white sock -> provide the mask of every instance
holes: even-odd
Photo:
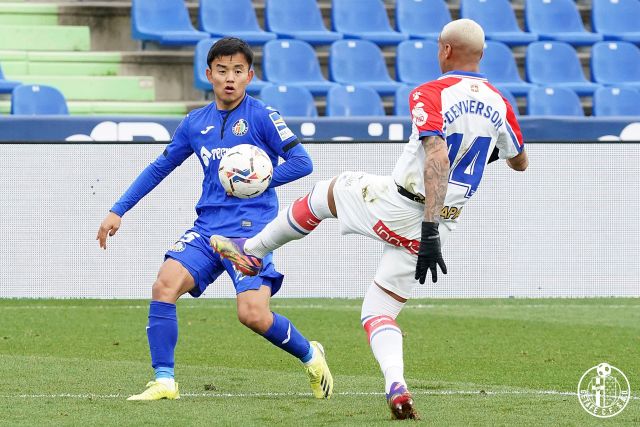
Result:
[[[291,241],[303,238],[316,228],[323,219],[333,218],[328,206],[328,190],[330,181],[320,181],[315,186],[311,193],[295,201],[289,206],[279,212],[276,218],[272,221],[259,233],[245,242],[244,249],[245,253],[261,258],[278,248]]]
[[[173,378],[157,378],[156,381],[165,385],[170,389],[173,390],[175,390],[175,379]]]
[[[367,291],[363,302],[361,316],[363,326],[368,335],[370,346],[374,355],[379,364],[385,379],[385,390],[387,394],[393,383],[397,382],[407,385],[404,376],[403,351],[403,340],[401,331],[395,320],[405,303],[397,301],[381,289],[373,282]]]

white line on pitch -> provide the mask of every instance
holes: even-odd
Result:
[[[413,395],[432,395],[436,396],[455,395],[470,395],[491,396],[514,395],[531,396],[540,395],[563,396],[576,396],[576,392],[565,392],[552,390],[492,391],[464,390],[440,390],[436,391],[424,390],[412,391]],[[271,397],[304,397],[311,396],[311,393],[265,393],[181,393],[182,397],[232,398]],[[108,394],[104,395],[94,394],[68,394],[30,394],[0,395],[0,398],[7,399],[22,398],[26,399],[59,398],[82,399],[108,399],[125,398],[129,395],[117,394]],[[381,396],[385,394],[381,392],[370,392],[351,391],[347,392],[337,392],[333,395],[346,396]],[[639,396],[629,396],[633,400],[640,400]]]

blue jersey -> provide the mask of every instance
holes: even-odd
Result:
[[[203,170],[202,194],[196,206],[197,217],[193,229],[206,236],[217,234],[236,237],[253,236],[275,217],[278,211],[278,201],[274,187],[297,179],[310,173],[312,169],[311,159],[286,124],[278,112],[267,107],[260,101],[246,95],[243,100],[233,111],[218,110],[215,103],[193,111],[186,116],[176,130],[171,142],[157,159],[145,169],[111,210],[122,216],[174,169],[183,163],[191,154],[196,153]],[[259,147],[267,153],[274,166],[273,180],[270,186],[263,194],[251,199],[241,199],[227,195],[218,178],[219,161],[227,149],[240,144],[251,144]],[[278,166],[278,157],[284,158],[285,162]]]

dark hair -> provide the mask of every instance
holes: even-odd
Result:
[[[235,37],[224,37],[216,42],[210,49],[207,56],[207,65],[211,68],[211,64],[216,58],[228,56],[232,56],[238,53],[242,53],[247,61],[250,69],[252,67],[254,54],[250,47],[245,41]]]

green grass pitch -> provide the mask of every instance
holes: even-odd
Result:
[[[147,301],[123,300],[0,300],[0,425],[116,425],[120,426],[247,425],[386,425],[390,423],[383,392],[383,380],[359,323],[360,300],[322,299],[273,299],[272,309],[288,316],[307,337],[323,342],[335,380],[335,395],[329,402],[313,399],[300,363],[241,325],[236,319],[235,300],[184,300],[178,302],[180,333],[176,359],[176,374],[183,397],[179,401],[127,402],[125,397],[141,391],[152,375],[146,341]],[[537,426],[640,425],[640,301],[636,299],[412,300],[397,319],[405,335],[405,374],[424,424],[450,426]],[[582,409],[575,394],[580,376],[589,368],[605,360],[625,372],[631,384],[632,399],[621,414],[607,421],[594,418]]]

